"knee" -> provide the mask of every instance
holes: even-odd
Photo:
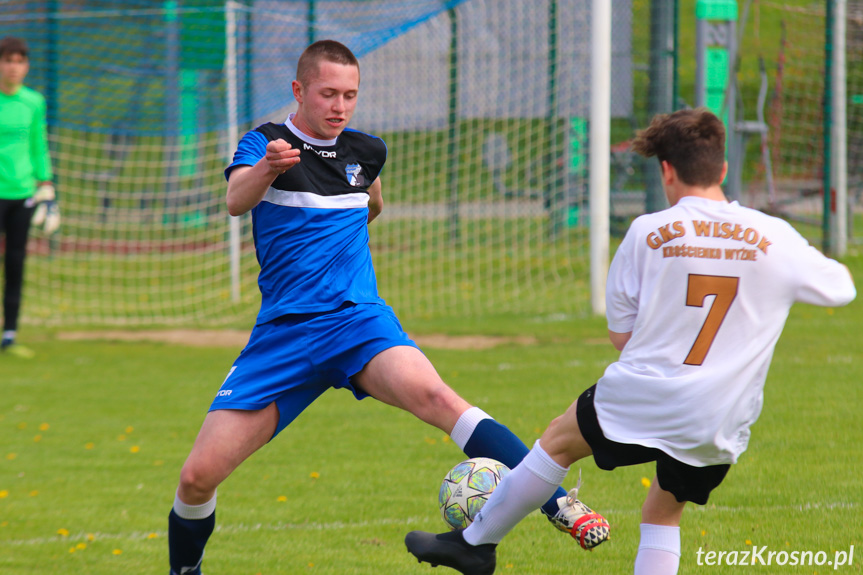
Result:
[[[415,414],[426,422],[444,429],[453,425],[463,411],[469,407],[463,399],[444,383],[440,382],[439,384],[423,388],[418,399],[415,409]]]
[[[194,465],[193,463],[187,462],[183,467],[180,474],[180,481],[178,490],[181,495],[181,499],[186,503],[191,504],[195,504],[208,501],[219,484],[208,474],[203,470]]]

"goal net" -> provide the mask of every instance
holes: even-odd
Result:
[[[405,318],[469,317],[490,314],[590,314],[587,196],[590,35],[590,0],[395,0],[288,2],[283,0],[230,2],[208,0],[35,2],[3,1],[0,33],[22,36],[32,45],[29,84],[47,96],[51,150],[64,224],[54,237],[32,232],[23,310],[25,323],[49,325],[211,325],[249,323],[258,309],[257,269],[248,214],[232,222],[224,205],[224,170],[240,135],[263,121],[283,121],[294,108],[290,87],[299,54],[310,41],[332,37],[350,46],[361,60],[361,99],[351,127],[383,137],[390,154],[383,173],[385,210],[369,229],[381,295]],[[615,0],[614,41],[616,78],[612,114],[631,116],[630,2]]]

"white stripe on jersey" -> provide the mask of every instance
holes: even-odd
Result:
[[[291,191],[280,190],[270,187],[262,201],[287,207],[333,209],[346,209],[367,208],[370,196],[366,193],[356,193],[333,196],[323,196],[309,192]]]

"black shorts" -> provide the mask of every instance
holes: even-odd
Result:
[[[672,493],[679,502],[689,501],[702,505],[707,503],[710,492],[722,482],[730,467],[729,464],[696,467],[678,461],[661,450],[640,445],[619,443],[605,438],[597,418],[594,402],[596,384],[586,390],[578,399],[577,408],[577,417],[580,431],[593,452],[594,459],[598,467],[605,470],[656,461],[656,476],[662,489]]]

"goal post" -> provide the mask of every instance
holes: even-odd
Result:
[[[591,95],[590,150],[590,205],[591,221],[590,244],[591,307],[594,314],[603,315],[606,311],[605,292],[609,258],[610,172],[611,68],[611,6],[606,0],[592,0],[591,53],[591,76],[592,80]]]

